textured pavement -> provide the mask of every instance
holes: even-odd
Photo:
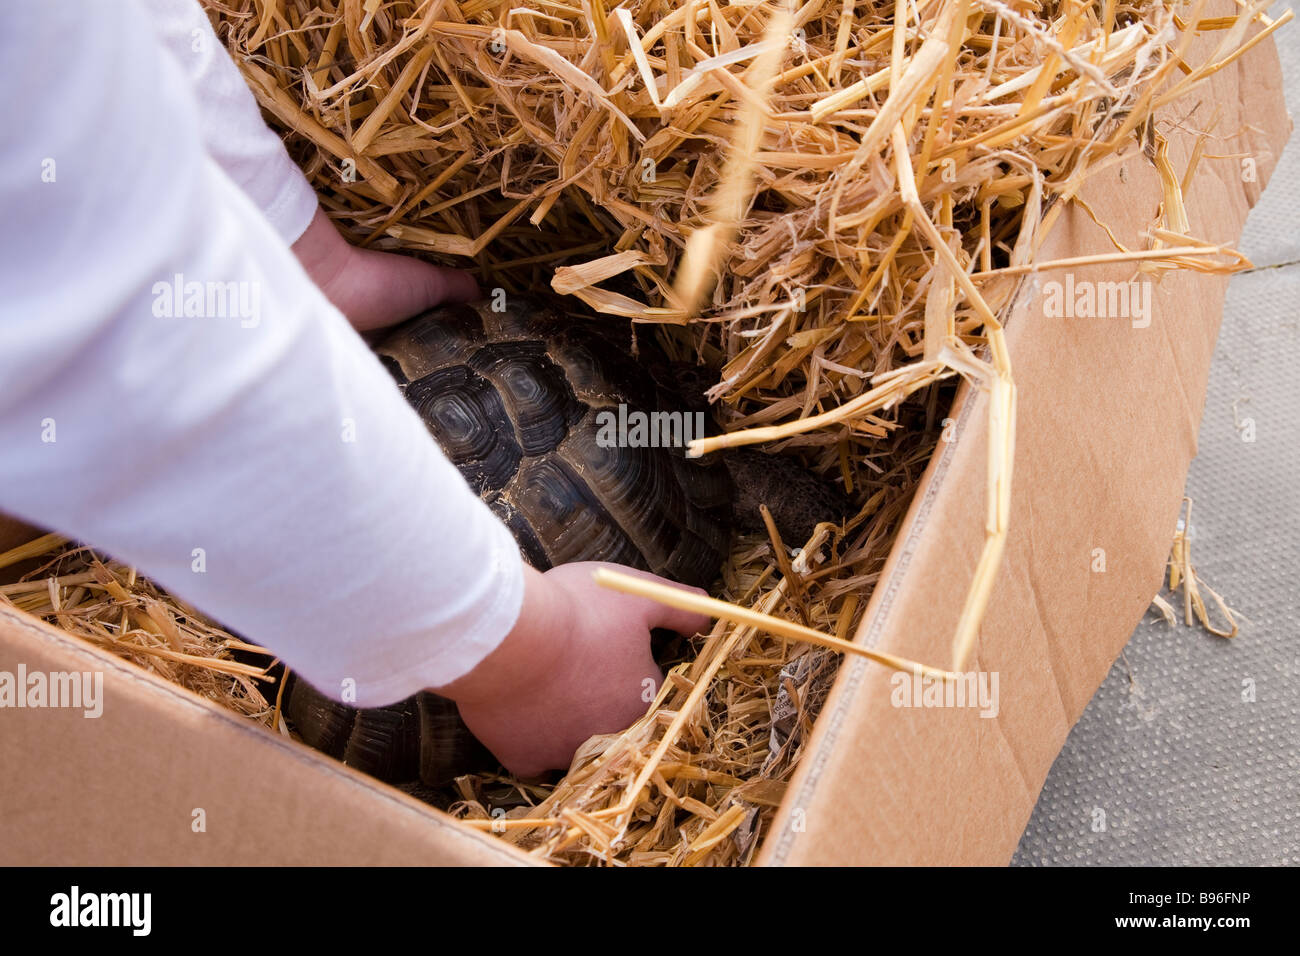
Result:
[[[1297,127],[1262,199],[1249,218],[1241,246],[1257,267],[1231,280],[1188,492],[1195,502],[1191,520],[1192,559],[1202,578],[1238,611],[1242,632],[1231,642],[1180,624],[1173,627],[1149,612],[1083,715],[1054,764],[1012,865],[1133,865],[1300,864],[1300,465],[1300,16],[1277,35],[1288,105]],[[1276,16],[1290,4],[1278,3],[1271,12]]]

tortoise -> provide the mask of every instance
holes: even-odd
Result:
[[[525,561],[540,570],[571,561],[612,561],[703,588],[717,579],[735,530],[761,530],[760,503],[767,503],[784,540],[803,543],[819,520],[841,520],[848,508],[845,495],[785,458],[745,449],[688,459],[680,441],[655,441],[664,431],[624,432],[624,441],[610,441],[613,422],[677,423],[669,438],[712,425],[695,369],[670,362],[650,341],[641,340],[634,359],[630,326],[615,320],[566,321],[557,309],[533,298],[441,306],[405,322],[382,339],[374,350],[464,479],[512,531]],[[337,702],[290,674],[283,707],[289,724],[306,743],[382,780],[419,792],[443,786],[460,774],[493,769],[497,763],[460,720],[453,702],[427,691],[387,707],[356,709]]]

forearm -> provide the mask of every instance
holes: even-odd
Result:
[[[326,693],[338,696],[346,679],[355,682],[358,704],[381,704],[460,677],[497,647],[516,621],[523,596],[523,572],[515,543],[440,452],[372,354],[314,286],[258,210],[204,152],[175,68],[150,54],[148,28],[131,4],[68,3],[52,11],[22,8],[3,11],[0,71],[26,77],[47,101],[27,98],[13,110],[11,136],[0,154],[4,299],[0,304],[0,508],[107,549],[249,638],[265,644]],[[47,187],[37,182],[45,154],[57,158],[58,178]],[[221,315],[211,311],[209,291],[235,290]],[[39,54],[42,44],[68,53],[57,63]],[[201,291],[191,311],[190,284]]]

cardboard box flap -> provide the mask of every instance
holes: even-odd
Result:
[[[911,677],[856,658],[845,663],[759,858],[765,864],[1005,864],[1012,855],[1048,772],[1071,728],[1159,588],[1195,443],[1227,278],[1179,271],[1151,283],[1151,324],[1135,316],[1052,318],[1043,313],[1047,282],[1066,282],[1061,270],[1033,275],[1023,283],[1006,328],[1019,399],[1010,527],[1004,559],[969,670],[982,672],[995,704],[984,708],[903,706],[917,686]],[[954,410],[956,441],[939,444],[856,638],[861,643],[936,665],[949,666],[952,636],[983,540],[988,429],[986,395],[963,385]],[[1180,175],[1187,167],[1197,130],[1217,116],[1215,145],[1202,157],[1186,199],[1192,234],[1231,245],[1290,134],[1272,42],[1262,44],[1163,113],[1171,160]],[[1162,193],[1152,163],[1139,154],[1089,180],[1081,196],[1129,249],[1149,246],[1144,233],[1157,218]],[[1106,235],[1077,204],[1066,209],[1038,255],[1038,262],[1114,250]],[[1136,269],[1131,263],[1074,269],[1074,280],[1128,283]],[[1213,35],[1198,39],[1192,59],[1213,49]]]

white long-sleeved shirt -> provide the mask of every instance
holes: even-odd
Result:
[[[322,691],[338,697],[354,685],[359,706],[387,703],[465,674],[496,647],[518,618],[524,586],[516,543],[445,458],[362,340],[308,278],[288,247],[314,213],[315,201],[191,0],[149,0],[154,18],[135,0],[0,6],[0,131],[0,509],[103,548],[249,638],[268,647]]]

